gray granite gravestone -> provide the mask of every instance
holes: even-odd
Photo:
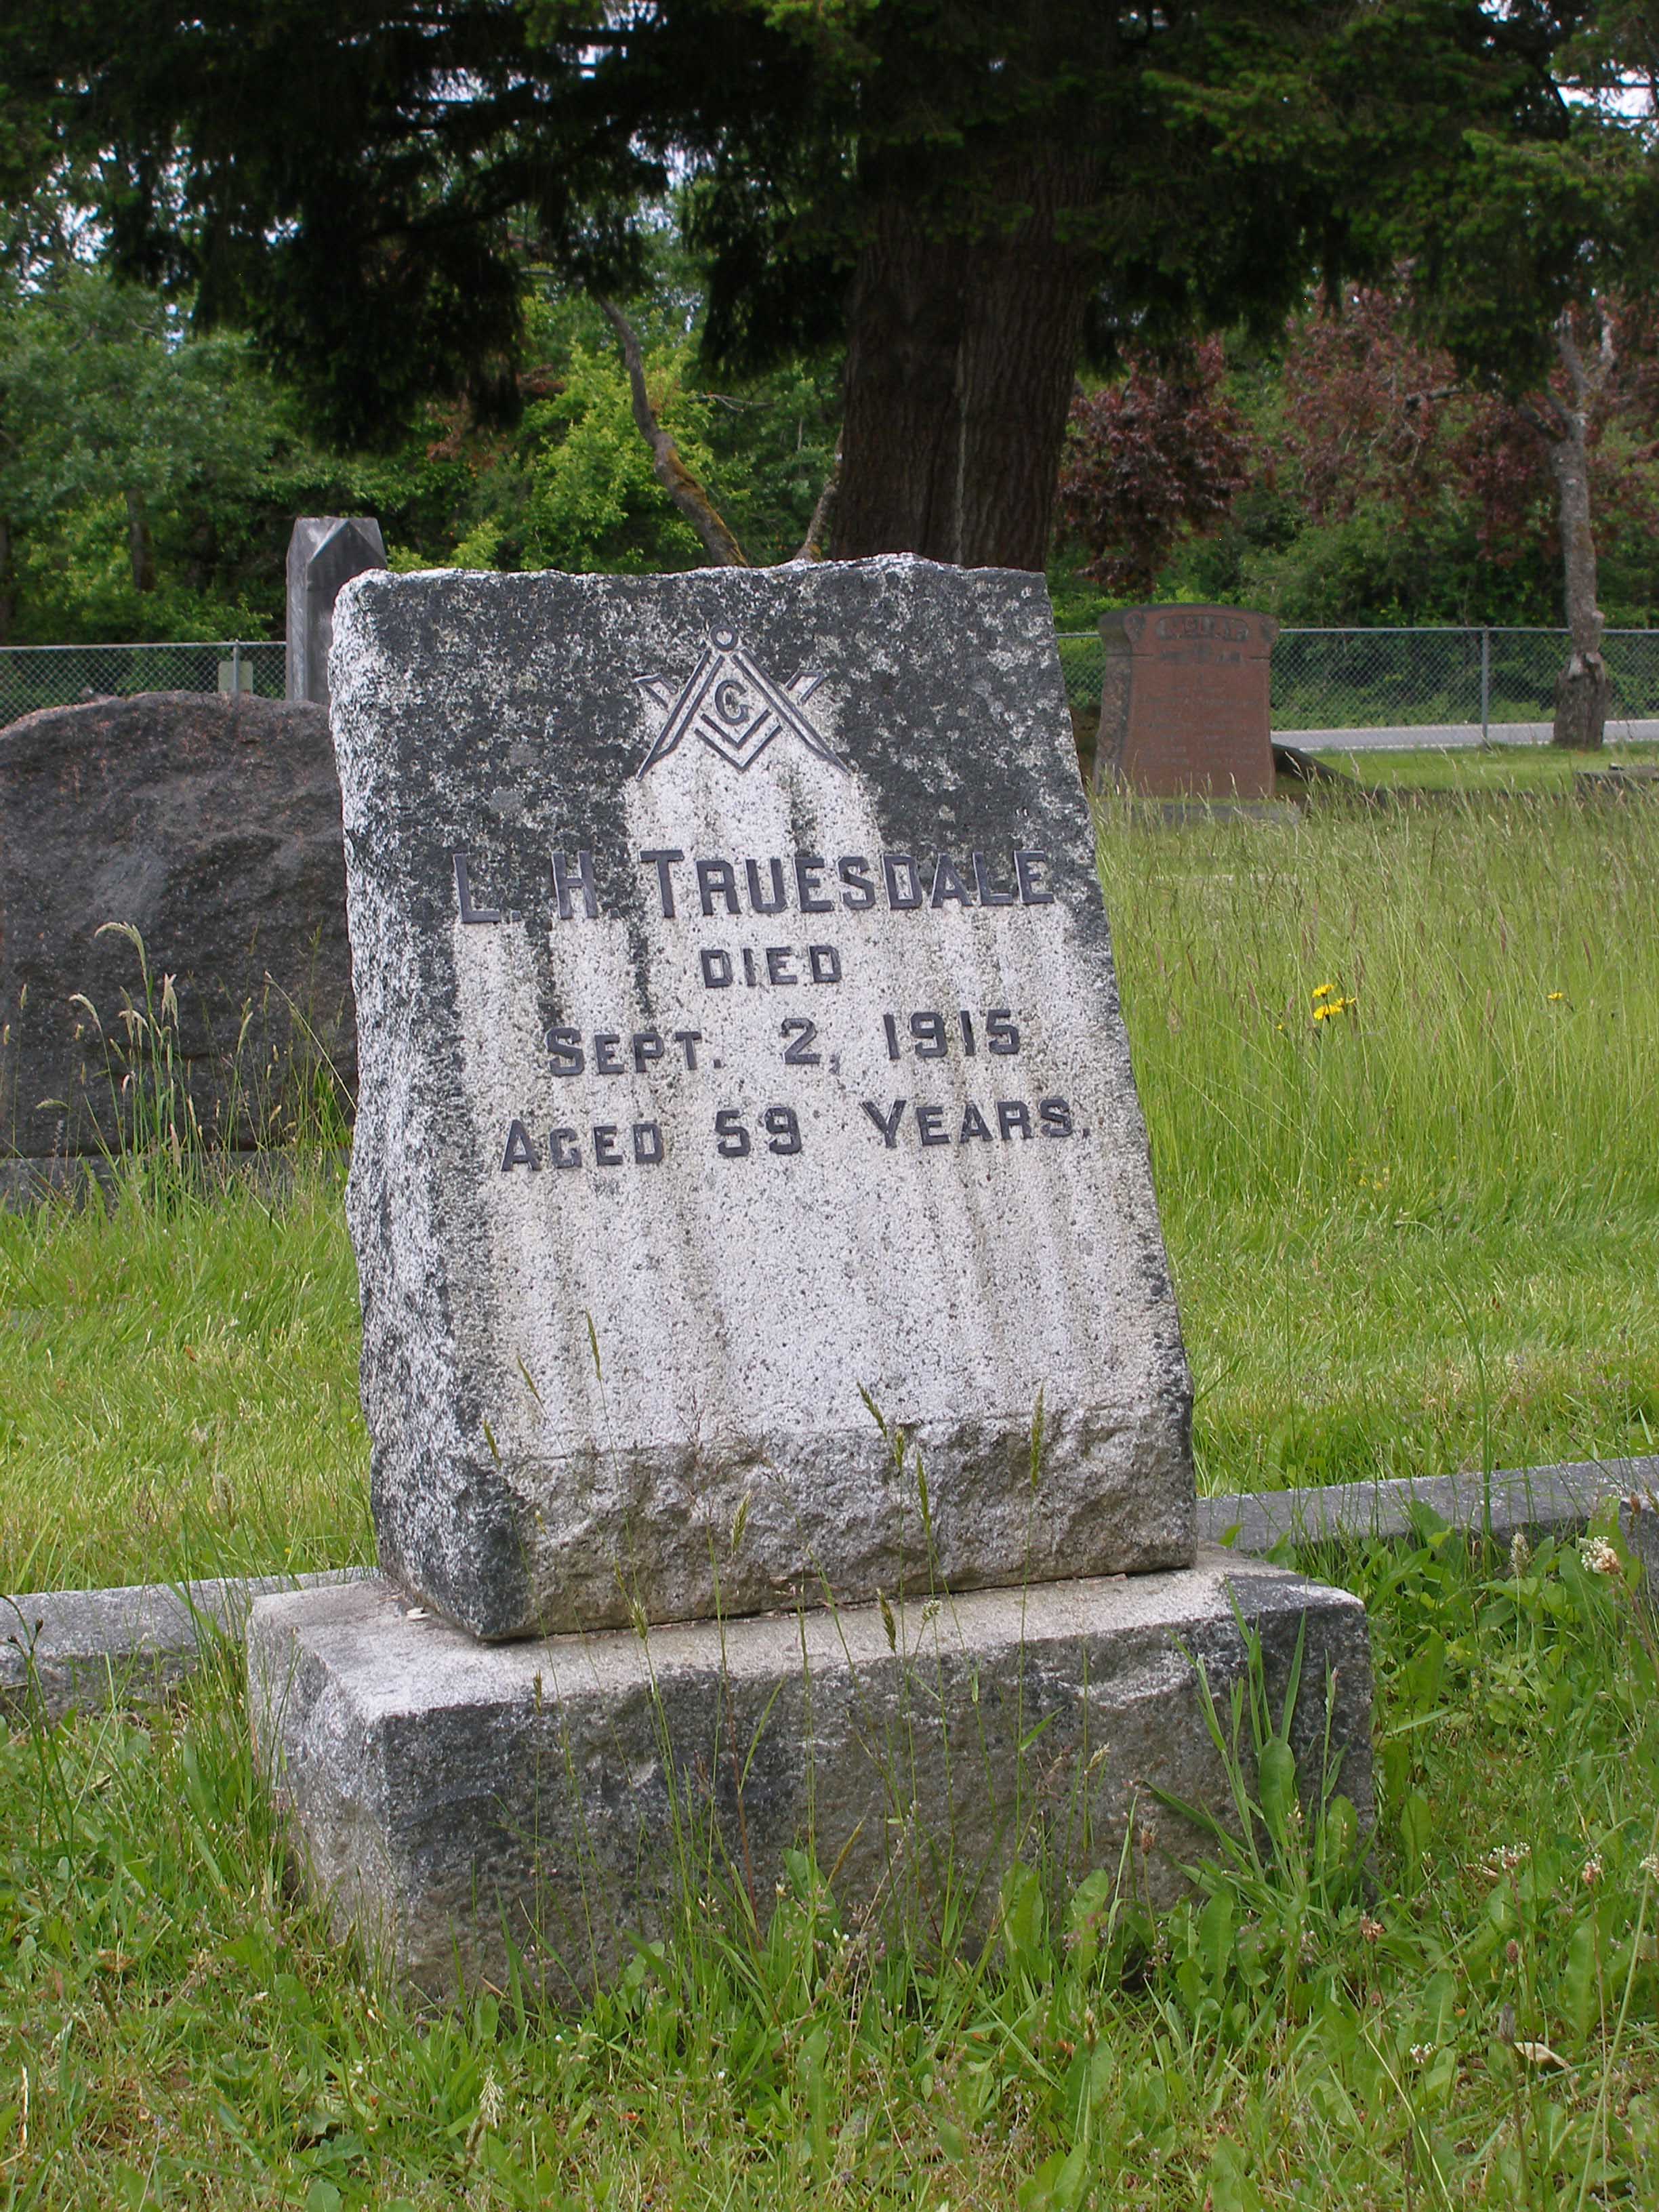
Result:
[[[151,693],[35,712],[0,732],[0,1194],[34,1195],[143,1141],[159,1080],[215,1150],[230,1153],[270,1142],[270,1113],[305,1093],[326,1065],[349,1090],[355,1071],[338,786],[326,716],[319,708],[251,696]],[[173,1059],[162,1075],[144,1024],[129,1024],[122,1008],[146,1004],[139,951],[112,923],[137,930],[155,994],[168,976],[176,1012],[166,1034]]]
[[[366,580],[342,609],[334,703],[359,994],[361,1105],[350,1204],[364,1296],[363,1378],[382,1561],[422,1598],[484,1638],[752,1611],[822,1591],[841,1601],[944,1580],[954,1588],[1185,1565],[1194,1540],[1188,1384],[1081,791],[1064,769],[1065,709],[1042,586],[892,562],[788,576]],[[900,1431],[920,1450],[931,1492],[929,1522],[890,1439]],[[722,1557],[740,1511],[746,1540]]]
[[[1011,1847],[999,1793],[1018,1795],[1022,1714],[1050,1710],[1060,1771],[1115,1735],[1128,1765],[1098,1782],[1096,1812],[1121,1834],[1142,1775],[1214,1796],[1187,1643],[1236,1666],[1243,1650],[1222,1567],[1195,1564],[1189,1390],[1045,590],[1039,578],[891,560],[649,578],[370,574],[342,596],[331,668],[359,1031],[360,1095],[349,1205],[364,1306],[362,1378],[383,1585],[261,1602],[249,1627],[256,1725],[321,1881],[422,1979],[490,1958],[503,1918],[610,1930],[586,1971],[613,1960],[615,1930],[659,1920],[675,1768],[723,1774],[726,1748],[691,1740],[725,1708],[757,1736],[739,1819],[750,1861],[775,1867],[811,1810],[815,1771],[836,1808],[831,1856],[868,1816],[861,1881],[886,1848],[873,1741],[915,1704],[916,1668],[943,1668],[957,1689],[931,1698],[932,1751],[910,1750],[918,1818],[986,1853]],[[1249,1603],[1279,1622],[1281,1673],[1300,1620],[1316,1619],[1309,1679],[1347,1664],[1343,1726],[1363,1762],[1364,1616],[1353,1601],[1252,1568]],[[575,1827],[560,1828],[555,1775],[574,1789]],[[959,1803],[963,1759],[989,1790]]]
[[[344,584],[358,574],[386,567],[386,550],[379,523],[372,518],[301,517],[294,523],[287,558],[287,595],[285,695],[289,700],[326,703],[329,697],[328,665],[335,600]]]

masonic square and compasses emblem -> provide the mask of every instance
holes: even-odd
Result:
[[[641,778],[692,734],[739,772],[748,769],[774,740],[786,732],[796,737],[811,752],[845,772],[849,767],[801,711],[823,679],[820,672],[802,670],[779,686],[758,666],[735,631],[720,628],[712,633],[695,670],[677,694],[670,680],[656,674],[635,678],[635,685],[667,714],[638,773]]]

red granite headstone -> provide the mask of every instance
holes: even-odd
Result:
[[[1114,611],[1099,618],[1105,657],[1095,775],[1099,788],[1118,784],[1150,796],[1264,799],[1274,793],[1269,691],[1271,648],[1279,626],[1274,618],[1255,612],[1215,606],[1169,605]]]

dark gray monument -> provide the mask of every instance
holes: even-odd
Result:
[[[380,525],[374,518],[301,517],[295,522],[287,557],[286,698],[326,704],[329,697],[328,664],[335,600],[344,584],[364,571],[386,568],[386,551]]]
[[[27,1195],[144,1138],[144,1108],[161,1082],[173,1097],[169,1114],[217,1150],[237,1151],[270,1141],[273,1091],[299,1098],[325,1065],[349,1093],[356,1073],[338,785],[325,714],[319,707],[242,695],[148,694],[34,712],[0,732],[0,1193]],[[156,1000],[170,977],[172,1012],[161,1042],[129,1014],[146,1012],[136,930],[142,940]]]

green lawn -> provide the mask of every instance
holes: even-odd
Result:
[[[1650,765],[1659,759],[1659,744],[1618,742],[1594,753],[1565,751],[1547,744],[1507,744],[1497,740],[1480,748],[1429,748],[1395,751],[1321,750],[1316,757],[1366,786],[1443,790],[1524,792],[1558,794],[1571,792],[1575,774],[1599,772],[1625,765]],[[1288,732],[1285,741],[1296,744],[1296,733]]]
[[[1659,809],[1475,797],[1430,808],[1364,811],[1317,805],[1289,823],[1210,823],[1152,830],[1119,807],[1103,817],[1102,857],[1127,1015],[1198,1394],[1195,1441],[1203,1485],[1222,1489],[1646,1451],[1659,1425],[1659,1152],[1651,1140],[1659,1054]]]
[[[1644,2206],[1659,2202],[1659,1653],[1630,1570],[1603,1544],[1484,1559],[1432,1530],[1411,1548],[1364,1547],[1319,1563],[1368,1600],[1377,1664],[1377,1832],[1368,1859],[1348,1850],[1340,1818],[1257,1825],[1255,1858],[1221,1852],[1156,1930],[1111,1898],[1107,1869],[1072,1898],[1048,1894],[1036,1863],[1006,1884],[998,1939],[983,1956],[830,1894],[807,1859],[754,1913],[733,1882],[579,2018],[554,2017],[504,1990],[440,2013],[413,2014],[296,1897],[248,1746],[234,1650],[167,1711],[0,1737],[0,2205],[36,2208],[628,2208],[1209,2212]],[[1466,805],[1161,829],[1109,811],[1101,849],[1132,1036],[1197,1382],[1200,1474],[1213,1486],[1648,1449],[1659,1396],[1653,1077],[1659,1049],[1659,885],[1653,810],[1475,796]],[[335,1179],[320,1169],[269,1202],[250,1190],[0,1220],[0,1585],[368,1557],[354,1285]]]
[[[295,1898],[249,1753],[234,1660],[148,1725],[106,1717],[0,1741],[0,2201],[20,2212],[98,2206],[508,2212],[605,2206],[708,2212],[1157,2207],[1179,2212],[1647,2206],[1659,2201],[1658,1690],[1652,1629],[1624,1578],[1567,1550],[1472,1570],[1459,1542],[1328,1562],[1369,1599],[1378,1667],[1378,1832],[1368,1862],[1347,1853],[1340,1821],[1257,1827],[1259,1864],[1219,1858],[1156,1931],[1112,1897],[1111,1869],[1055,1899],[1034,1865],[1004,1886],[1000,1938],[985,1955],[884,1920],[865,1898],[833,1899],[805,1859],[752,1919],[736,1881],[697,1901],[683,1929],[578,2018],[559,2018],[498,1990],[447,2012],[412,2014]]]
[[[1648,1451],[1659,1423],[1659,1149],[1653,1138],[1659,1056],[1659,807],[1474,795],[1467,801],[1378,812],[1317,805],[1292,822],[1149,825],[1126,807],[1103,815],[1101,854],[1127,1018],[1198,1395],[1194,1437],[1201,1483],[1216,1490]],[[206,1202],[0,1217],[0,1589],[226,1570],[307,1568],[368,1559],[365,1437],[356,1403],[356,1286],[333,1171],[318,1170],[278,1201],[241,1188]]]

